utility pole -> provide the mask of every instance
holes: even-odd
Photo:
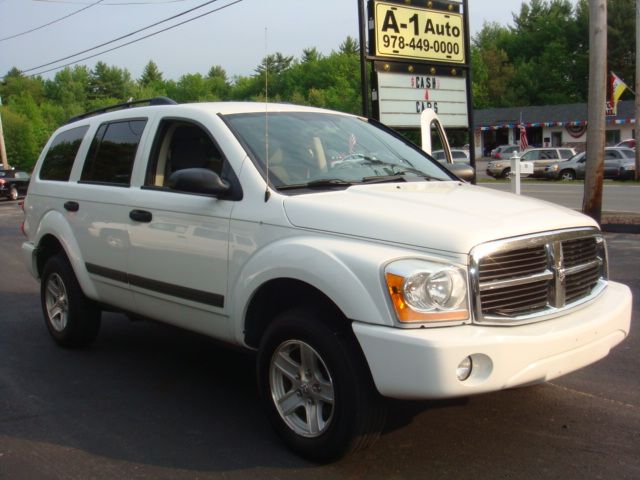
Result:
[[[5,145],[2,125],[1,112],[0,108],[0,161],[1,159],[3,169],[8,170],[9,166],[7,158]],[[2,102],[0,97],[0,107],[2,106]]]
[[[604,163],[605,127],[605,114],[607,67],[607,0],[589,0],[589,82],[588,93],[587,158],[585,176],[583,204],[583,212],[601,223]]]
[[[634,125],[635,133],[634,138],[638,141],[640,134],[640,95],[636,92],[640,92],[640,0],[636,0],[636,61],[635,84],[635,127]],[[635,180],[640,180],[640,149],[636,142],[635,165]]]

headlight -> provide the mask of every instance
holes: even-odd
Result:
[[[463,270],[454,266],[416,260],[401,260],[388,265],[385,270],[385,278],[392,303],[397,317],[400,322],[436,322],[465,320],[469,318],[466,274]]]

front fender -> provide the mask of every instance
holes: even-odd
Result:
[[[55,210],[50,210],[43,216],[33,237],[33,242],[37,247],[45,236],[51,235],[57,239],[61,244],[85,295],[92,299],[97,300],[98,296],[93,282],[90,277],[85,265],[84,259],[81,255],[81,250],[76,240],[72,230],[64,215]]]
[[[237,293],[233,298],[233,308],[231,315],[237,319],[235,335],[238,342],[242,343],[244,339],[244,325],[248,307],[253,297],[260,287],[271,280],[287,278],[302,281],[314,287],[330,298],[348,319],[383,325],[393,325],[394,321],[391,313],[382,279],[382,267],[391,259],[406,256],[407,252],[393,248],[350,239],[338,239],[304,235],[279,240],[255,252],[243,266],[230,290]]]

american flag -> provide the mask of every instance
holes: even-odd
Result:
[[[519,128],[520,130],[520,151],[524,151],[529,147],[527,139],[526,129],[524,125],[522,123]]]

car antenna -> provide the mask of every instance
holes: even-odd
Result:
[[[271,193],[269,187],[269,153],[268,108],[268,74],[269,68],[268,49],[268,45],[267,41],[268,37],[268,28],[265,26],[265,152],[266,174],[266,187],[264,199],[265,203],[270,199]]]

